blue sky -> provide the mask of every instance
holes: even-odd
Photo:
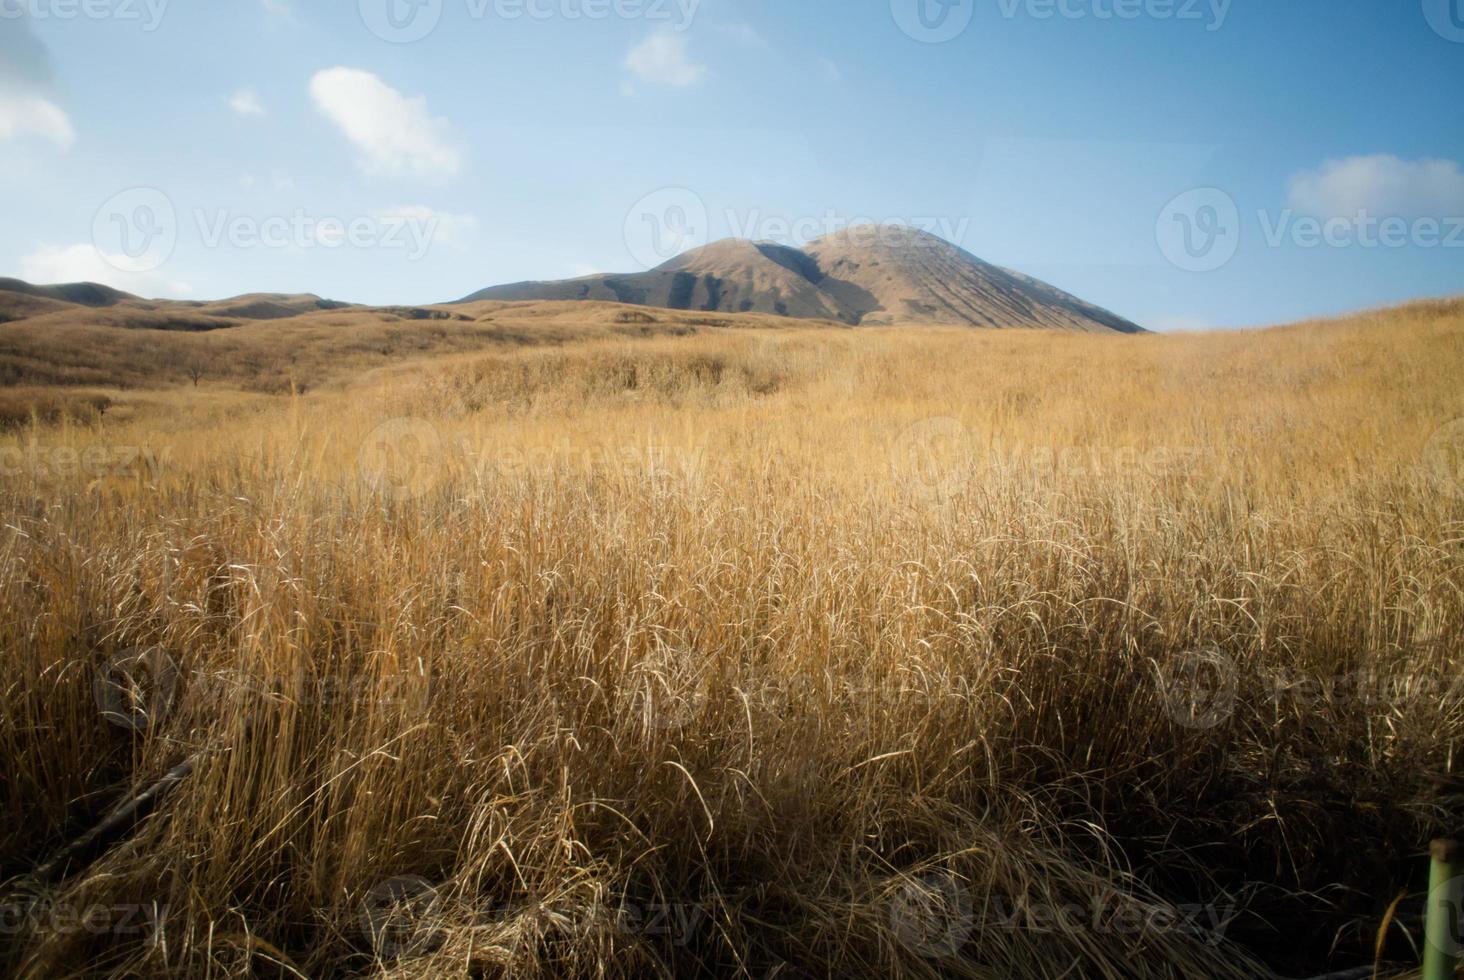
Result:
[[[912,223],[1156,329],[1258,325],[1464,290],[1464,0],[336,0],[0,0],[0,274],[36,279],[93,278],[147,294],[211,299],[248,291],[309,292],[366,303],[452,300],[491,283],[645,268],[673,249],[729,235],[801,241],[858,220]]]

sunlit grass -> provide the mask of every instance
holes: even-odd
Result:
[[[1449,770],[1464,722],[1456,689],[1464,611],[1464,500],[1435,433],[1464,413],[1464,311],[1453,304],[1256,334],[1125,338],[956,331],[743,331],[633,340],[594,335],[549,349],[502,348],[347,376],[304,396],[262,397],[216,382],[119,395],[100,419],[17,426],[0,438],[0,629],[6,659],[0,718],[0,868],[21,877],[124,797],[189,757],[197,767],[136,831],[60,881],[24,884],[53,908],[147,903],[157,919],[144,930],[23,929],[7,937],[21,974],[272,975],[516,976],[1258,976],[1262,953],[1279,965],[1321,968],[1330,943],[1362,951],[1428,835],[1458,814],[1428,779]],[[177,666],[175,695],[147,699],[150,675],[123,652],[158,648]],[[1366,675],[1383,696],[1320,696],[1312,687]],[[117,683],[142,674],[140,701]]]

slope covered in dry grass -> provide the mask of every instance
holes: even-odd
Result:
[[[1117,338],[954,331],[751,330],[629,340],[604,333],[552,347],[502,347],[345,376],[295,398],[258,395],[221,382],[126,395],[127,415],[15,428],[0,438],[0,625],[6,682],[0,689],[0,870],[16,898],[5,964],[19,975],[545,977],[1246,977],[1366,962],[1382,915],[1400,888],[1416,888],[1422,844],[1459,818],[1459,800],[1440,788],[1464,732],[1459,676],[1464,608],[1464,496],[1458,477],[1464,309],[1455,302],[1246,335]],[[193,769],[141,824],[42,882],[34,869],[115,803],[187,759]],[[1402,904],[1387,955],[1404,958],[1416,901]],[[62,913],[101,908],[100,928],[81,928]]]

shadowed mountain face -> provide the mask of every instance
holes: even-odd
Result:
[[[866,226],[819,238],[801,250],[782,245],[727,239],[686,253],[646,273],[604,274],[563,281],[519,283],[485,289],[462,300],[605,300],[682,310],[767,313],[804,318],[826,318],[859,325],[940,324],[992,328],[1042,328],[1100,332],[1142,333],[1138,325],[1035,279],[991,265],[936,236],[913,229]]]

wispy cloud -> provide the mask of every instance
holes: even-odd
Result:
[[[150,298],[174,297],[190,293],[192,289],[185,283],[170,280],[151,272],[129,272],[119,267],[127,264],[122,256],[107,257],[93,244],[86,243],[67,246],[43,246],[21,260],[21,277],[27,281],[44,284],[82,282],[94,282]]]
[[[438,179],[454,176],[461,170],[462,157],[450,140],[451,127],[446,120],[431,116],[425,98],[408,98],[368,71],[338,67],[318,72],[311,80],[310,90],[317,109],[336,126],[358,150],[360,164],[367,173],[387,176]]]
[[[686,36],[668,31],[664,31],[653,35],[631,49],[623,64],[636,79],[645,84],[678,87],[685,87],[698,83],[708,71],[705,66],[692,61],[688,53]]]
[[[251,117],[262,117],[268,114],[257,94],[251,88],[240,88],[229,97],[228,104],[230,109],[240,116]]]
[[[1354,217],[1360,212],[1389,217],[1451,217],[1464,215],[1464,173],[1456,161],[1437,159],[1405,160],[1393,155],[1379,154],[1326,161],[1319,169],[1296,174],[1289,183],[1289,203],[1293,208],[1320,217]]]

